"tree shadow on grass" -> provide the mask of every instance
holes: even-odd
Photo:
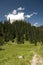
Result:
[[[4,48],[0,48],[0,51],[5,50]]]

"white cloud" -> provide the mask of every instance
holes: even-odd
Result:
[[[38,26],[38,25],[37,21],[35,24],[34,22],[34,26]]]
[[[34,15],[38,15],[37,14],[36,12],[31,13],[33,14],[27,15],[29,14],[25,15],[24,12],[21,11],[25,9],[26,8],[19,7],[19,8],[15,10],[15,9],[10,13],[7,15],[4,16],[8,19],[7,20],[11,19],[10,20],[11,23],[16,20],[24,20],[26,18],[30,18]]]
[[[19,7],[18,10],[20,10],[20,11],[25,9],[26,8]]]
[[[11,24],[14,20],[24,20],[24,13],[22,12],[18,12],[18,14],[9,14],[4,16],[7,18],[8,21],[10,19]]]
[[[26,18],[30,18],[34,15],[38,15],[36,14],[38,13],[34,12],[33,13],[29,15],[25,15]]]
[[[33,14],[37,15],[38,13],[37,12],[33,12]]]
[[[17,12],[17,10],[13,10],[12,14],[16,14]]]
[[[30,15],[25,15],[26,18],[30,18],[32,16]]]

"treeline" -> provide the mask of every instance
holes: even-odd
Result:
[[[22,21],[14,21],[11,25],[10,20],[8,21],[4,21],[4,23],[2,22],[0,22],[0,45],[3,45],[5,41],[6,42],[10,41],[14,42],[15,37],[18,44],[24,44],[24,40],[29,41],[32,43],[35,43],[33,44],[37,45],[37,42],[42,42],[43,45],[43,26],[38,27],[32,26],[31,25],[31,24],[25,21],[20,20]]]

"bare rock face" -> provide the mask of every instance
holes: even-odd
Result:
[[[43,65],[43,60],[40,56],[35,54],[32,59],[31,64],[32,65]]]

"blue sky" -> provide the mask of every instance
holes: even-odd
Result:
[[[3,20],[7,19],[6,18],[5,15],[8,15],[10,13],[11,14],[13,10],[17,10],[17,8],[21,7],[26,9],[22,10],[22,11],[25,15],[29,15],[33,13],[34,12],[38,13],[36,14],[38,15],[33,15],[33,16],[29,18],[24,18],[31,23],[33,25],[34,24],[35,26],[35,24],[39,25],[43,25],[43,0],[0,0],[0,21]]]

